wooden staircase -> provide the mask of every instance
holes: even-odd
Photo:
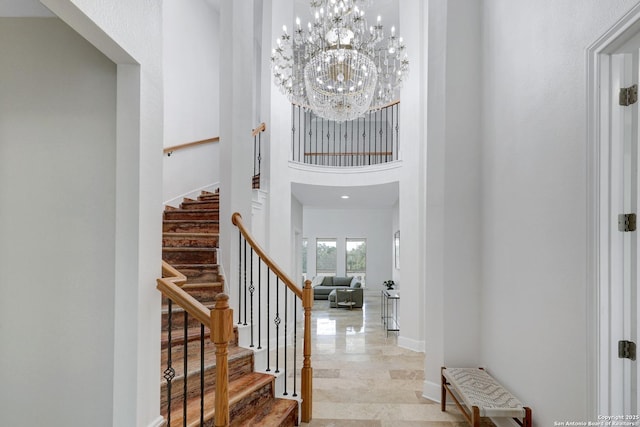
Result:
[[[216,295],[224,290],[224,279],[220,273],[217,261],[217,254],[219,226],[219,193],[202,192],[197,200],[185,199],[178,208],[166,207],[164,214],[163,233],[163,259],[188,278],[182,288],[208,308],[213,309]],[[171,346],[168,339],[169,310],[167,298],[163,298],[162,325],[162,371],[166,369],[170,351],[175,376],[171,381],[171,421],[169,426],[200,426],[201,407],[200,388],[200,375],[204,374],[204,396],[203,410],[204,426],[213,426],[216,370],[216,348],[209,338],[209,329],[205,327],[205,346],[201,349],[201,323],[193,317],[188,317],[185,336],[184,311],[174,303],[171,312]],[[298,426],[298,401],[275,397],[275,376],[255,372],[254,351],[238,346],[238,333],[236,327],[228,349],[229,403],[230,426]],[[168,419],[168,404],[167,381],[163,375],[161,387],[161,401],[162,415]],[[187,356],[187,367],[185,375],[184,362],[185,345]],[[204,357],[204,367],[201,371],[202,349]],[[185,412],[185,376],[187,379]]]

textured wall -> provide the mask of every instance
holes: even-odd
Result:
[[[522,1],[492,0],[483,2],[483,100],[482,104],[483,220],[482,358],[487,367],[523,400],[532,405],[537,425],[550,425],[557,420],[585,420],[589,409],[586,394],[586,264],[586,110],[585,49],[637,2],[633,0],[610,2],[587,0],[526,2]]]

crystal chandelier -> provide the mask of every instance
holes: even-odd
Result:
[[[402,38],[397,36],[393,26],[386,40],[380,16],[375,25],[368,26],[363,7],[369,4],[371,0],[310,0],[313,22],[309,22],[305,31],[298,18],[292,35],[288,33],[285,25],[271,57],[272,67],[275,83],[291,102],[313,110],[316,115],[335,121],[348,121],[359,117],[369,110],[383,107],[394,100],[401,85],[408,72],[409,64]]]

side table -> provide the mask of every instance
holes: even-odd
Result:
[[[390,331],[399,332],[399,324],[397,319],[398,309],[397,305],[400,298],[400,292],[392,289],[390,290],[381,290],[381,315],[383,324],[386,328],[387,338]]]
[[[351,310],[356,303],[353,300],[352,295],[354,291],[351,289],[336,289],[336,307],[347,307]],[[344,298],[346,299],[341,299],[341,297]]]

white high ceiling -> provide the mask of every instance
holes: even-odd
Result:
[[[312,185],[292,183],[292,194],[297,199],[306,207],[319,207],[329,209],[365,209],[388,208],[392,207],[399,198],[398,182],[385,184],[366,186],[347,186],[335,187],[319,185]],[[341,195],[348,195],[349,199],[342,199]]]

